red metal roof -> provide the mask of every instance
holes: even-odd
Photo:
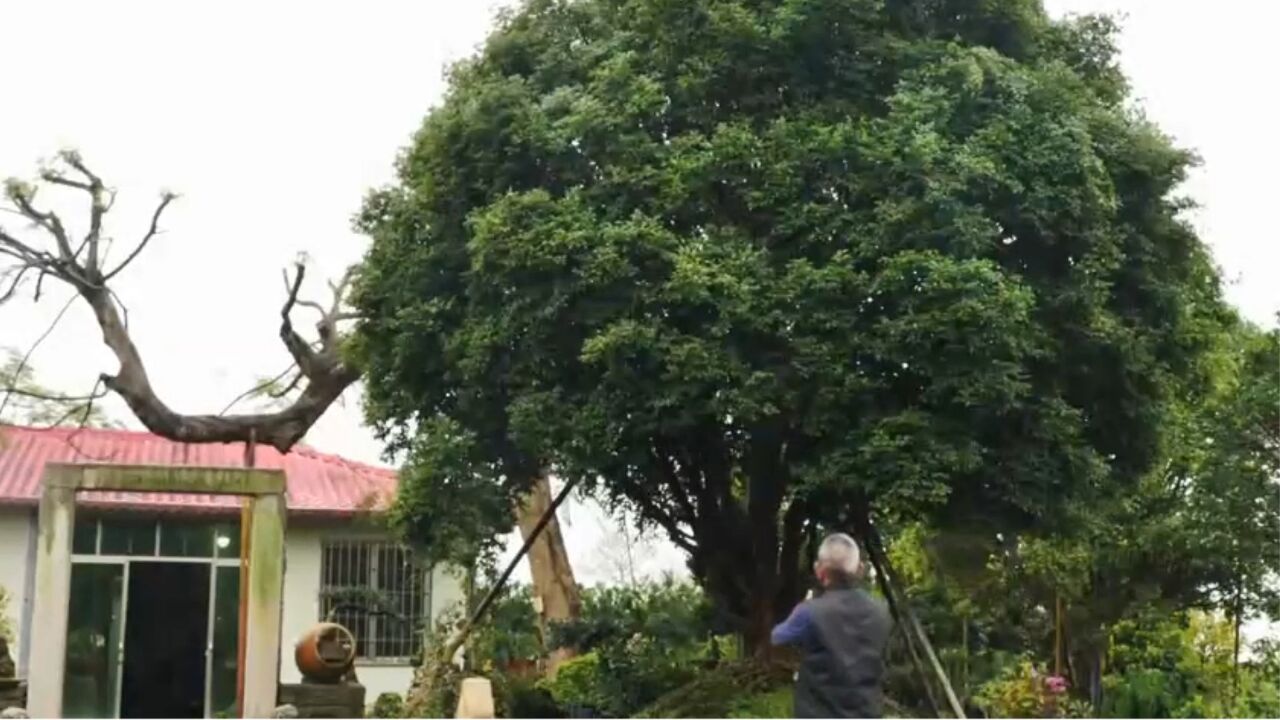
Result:
[[[0,505],[35,505],[39,500],[43,473],[46,463],[112,463],[136,465],[189,466],[228,468],[244,467],[245,444],[184,444],[143,432],[118,430],[0,426]],[[255,467],[285,470],[287,486],[287,503],[290,514],[352,515],[357,512],[386,507],[396,488],[395,471],[358,463],[300,446],[283,455],[269,445],[255,447]],[[94,492],[82,494],[81,503],[125,509],[184,511],[226,511],[240,506],[237,497],[172,493]]]

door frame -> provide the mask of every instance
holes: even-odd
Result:
[[[117,676],[111,718],[121,718],[122,686],[124,674],[124,661],[127,650],[125,641],[128,624],[129,596],[129,583],[133,563],[149,563],[162,562],[195,564],[208,566],[210,588],[206,612],[207,618],[207,630],[203,650],[205,660],[203,708],[203,717],[208,718],[212,717],[213,646],[215,629],[217,592],[219,569],[240,566],[239,558],[228,558],[154,555],[150,556],[118,555],[78,555],[73,553],[71,561],[73,572],[76,565],[117,565],[121,567],[122,586],[121,591],[121,624],[119,645],[114,650],[120,670]]]
[[[39,507],[34,610],[28,690],[28,710],[33,717],[61,718],[68,620],[71,562],[77,490],[211,494],[248,496],[247,527],[241,529],[249,538],[248,568],[241,568],[241,583],[247,583],[243,657],[244,682],[240,706],[244,717],[268,717],[274,709],[278,691],[284,567],[285,479],[284,471],[252,468],[215,468],[132,465],[47,463]]]

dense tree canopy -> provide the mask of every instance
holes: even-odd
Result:
[[[1073,501],[1137,484],[1166,449],[1161,432],[1176,398],[1197,390],[1224,316],[1216,273],[1172,194],[1192,160],[1128,105],[1105,18],[1050,22],[1037,0],[532,0],[505,17],[477,57],[454,67],[446,100],[431,112],[399,163],[399,183],[369,196],[358,224],[374,239],[354,299],[364,318],[354,348],[367,372],[369,416],[397,448],[410,451],[396,516],[408,533],[442,554],[469,554],[510,524],[513,504],[540,469],[585,480],[687,549],[695,575],[754,639],[802,593],[802,557],[819,526],[847,526],[870,513],[1011,530],[1049,526]]]

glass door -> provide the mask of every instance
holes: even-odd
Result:
[[[211,609],[209,663],[206,717],[215,718],[236,718],[237,704],[237,675],[239,620],[240,572],[238,566],[214,565],[214,597]]]
[[[129,587],[131,576],[135,585],[145,581],[149,566],[200,564],[202,573],[207,572],[207,602],[200,602],[198,611],[202,624],[198,646],[190,651],[202,664],[202,686],[193,696],[204,695],[200,707],[207,718],[235,717],[236,707],[241,572],[240,561],[240,529],[238,521],[147,517],[132,515],[95,515],[87,513],[77,515],[73,538],[67,644],[63,698],[63,716],[71,718],[116,718],[136,704],[136,670],[126,671],[126,660],[130,654],[142,657],[143,647],[126,647],[129,605],[137,605],[134,614],[145,613],[146,601],[177,590],[162,583],[130,599]],[[169,622],[175,629],[192,617],[181,613]]]
[[[117,716],[123,645],[123,631],[127,581],[125,563],[76,562],[72,564],[63,696],[63,716],[70,718],[112,718]]]

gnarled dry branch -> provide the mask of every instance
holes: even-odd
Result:
[[[281,310],[279,335],[299,371],[289,385],[290,390],[306,383],[298,397],[280,411],[234,415],[191,415],[176,413],[163,402],[151,385],[141,353],[130,336],[122,305],[107,283],[128,267],[160,232],[162,214],[178,196],[164,192],[152,214],[149,227],[136,247],[113,270],[102,271],[102,220],[110,212],[115,196],[75,151],[61,153],[55,165],[40,172],[42,182],[89,195],[89,231],[75,249],[59,215],[36,204],[37,186],[12,179],[5,184],[6,196],[13,205],[11,213],[20,216],[52,240],[53,251],[45,250],[0,226],[0,257],[11,261],[1,274],[0,302],[15,294],[28,273],[54,277],[70,285],[92,310],[106,344],[120,364],[116,373],[100,375],[101,385],[121,396],[145,427],[160,436],[183,442],[253,442],[269,444],[283,452],[289,450],[360,375],[341,357],[338,324],[353,317],[341,308],[355,268],[348,270],[339,282],[330,284],[334,297],[329,307],[297,298],[307,270],[299,261],[291,278],[286,272],[287,296]],[[297,304],[319,310],[321,317],[316,326],[319,342],[309,343],[294,329],[290,313]]]

